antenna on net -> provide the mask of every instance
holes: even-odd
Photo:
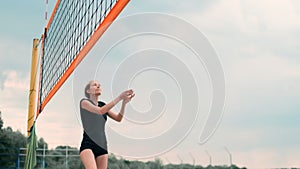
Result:
[[[49,4],[48,0],[46,0],[45,3],[45,19],[44,17],[45,21],[45,28],[47,26],[48,20],[48,4]]]

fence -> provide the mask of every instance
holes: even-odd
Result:
[[[78,150],[74,148],[68,147],[57,148],[53,150],[49,150],[44,145],[44,148],[38,148],[37,151],[37,164],[35,168],[43,169],[46,168],[58,168],[65,169],[74,168],[74,165],[78,167],[82,166],[80,159]],[[25,165],[26,153],[26,148],[12,148],[4,147],[6,148],[1,147],[0,150],[0,169],[23,169]]]

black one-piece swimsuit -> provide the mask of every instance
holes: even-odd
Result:
[[[91,112],[81,107],[81,103],[83,100],[87,100],[94,104],[91,100],[87,99],[83,99],[80,101],[80,111],[82,123],[84,130],[83,137],[80,148],[80,154],[83,150],[87,149],[91,149],[95,157],[95,158],[102,155],[107,154],[108,154],[107,148],[107,144],[105,132],[105,124],[107,120],[107,113],[102,115]],[[100,101],[99,101],[97,106],[101,107],[105,105],[105,103]]]

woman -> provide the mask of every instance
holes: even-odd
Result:
[[[123,118],[124,113],[126,105],[135,95],[133,90],[128,90],[123,92],[116,98],[108,104],[102,102],[98,102],[98,99],[102,92],[101,86],[99,82],[95,80],[91,80],[85,88],[85,95],[87,98],[80,100],[80,110],[82,122],[84,130],[83,139],[81,143],[80,150],[80,156],[83,163],[86,169],[106,169],[108,162],[108,155],[106,138],[105,131],[105,125],[107,118],[107,116],[116,121],[120,122]],[[122,101],[122,105],[119,113],[116,113],[110,110],[121,101]]]

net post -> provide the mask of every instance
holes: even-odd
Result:
[[[30,83],[29,98],[28,116],[27,129],[27,138],[28,136],[28,139],[31,134],[31,130],[34,123],[35,117],[35,111],[37,107],[37,102],[36,98],[37,94],[37,86],[36,79],[38,67],[38,58],[39,52],[38,47],[39,43],[39,39],[34,39],[33,42],[32,54],[31,73]]]

